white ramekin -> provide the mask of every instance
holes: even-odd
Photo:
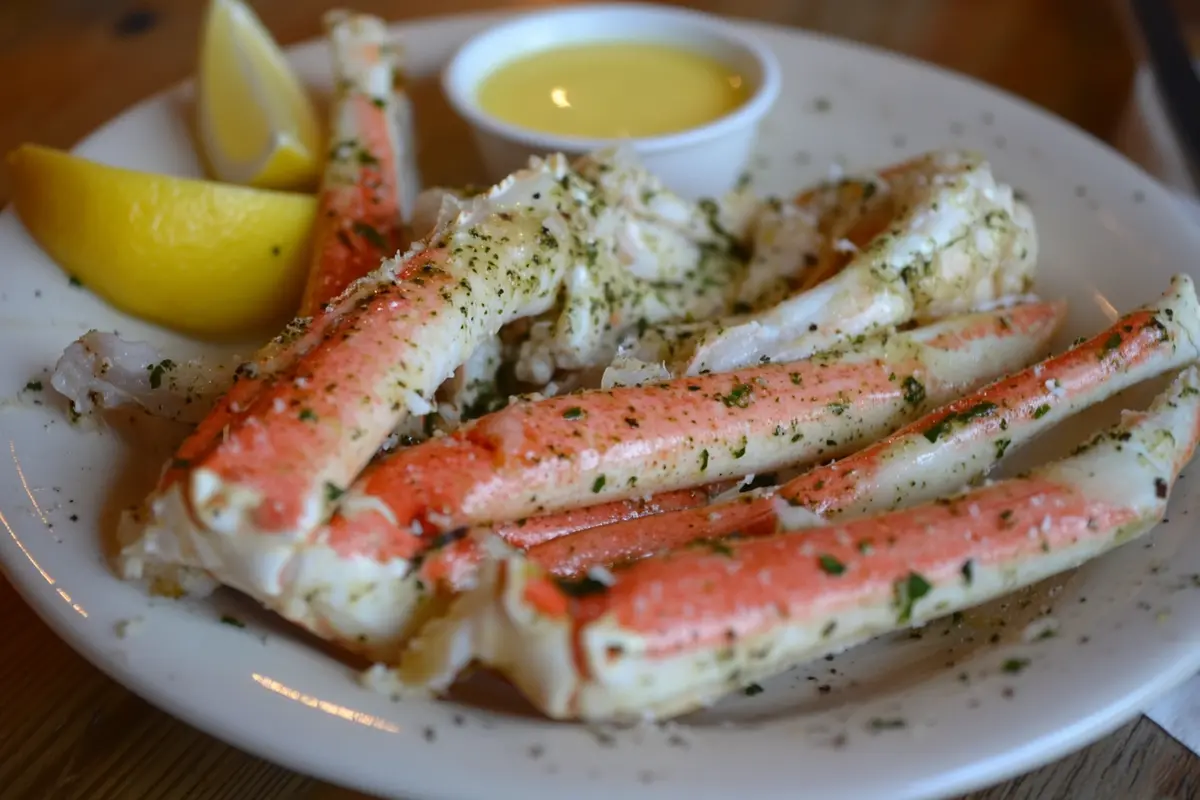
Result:
[[[443,89],[453,109],[469,123],[489,175],[495,181],[524,166],[530,156],[558,152],[573,156],[615,144],[620,140],[556,136],[508,124],[484,112],[477,103],[477,90],[482,80],[498,67],[518,57],[561,46],[602,41],[654,42],[683,47],[717,58],[742,74],[753,89],[747,101],[733,112],[704,125],[673,134],[622,140],[640,155],[642,162],[671,188],[689,198],[716,197],[731,189],[749,161],[760,123],[779,95],[781,78],[777,60],[767,47],[737,30],[731,22],[707,14],[663,6],[623,3],[575,6],[524,15],[498,25],[472,38],[459,49],[443,72]]]

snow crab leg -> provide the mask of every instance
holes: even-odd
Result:
[[[264,601],[283,615],[361,651],[376,652],[404,635],[414,607],[422,601],[425,579],[419,567],[427,557],[465,535],[468,526],[549,511],[673,490],[848,452],[916,417],[920,412],[1033,360],[1047,345],[1065,314],[1062,303],[1040,303],[960,317],[791,365],[768,365],[743,372],[686,378],[648,387],[595,391],[512,405],[447,435],[391,454],[373,463],[343,495],[332,519],[308,537],[287,566],[286,589]],[[332,564],[353,564],[354,582],[331,581]]]
[[[862,248],[850,239],[840,239],[842,248],[855,254],[844,268],[826,270],[832,277],[765,310],[715,325],[704,324],[666,330],[626,349],[639,360],[651,363],[666,361],[677,375],[731,370],[767,358],[777,362],[800,359],[827,348],[839,340],[916,320],[922,322],[958,313],[1028,291],[1036,259],[1037,243],[1033,219],[1027,208],[1013,199],[1012,189],[996,182],[985,159],[973,152],[948,151],[928,154],[884,171],[873,192],[859,192],[865,210],[851,220],[863,222],[866,231],[876,231],[880,215],[887,217],[886,229]]]
[[[322,20],[331,45],[336,92],[332,106],[330,148],[322,182],[312,266],[301,303],[300,316],[309,316],[343,292],[348,285],[378,268],[381,262],[407,247],[400,200],[415,197],[415,170],[412,166],[412,135],[409,125],[410,111],[405,93],[394,85],[394,77],[399,71],[400,49],[390,41],[385,24],[377,17],[332,10]]]
[[[1147,532],[1163,518],[1173,484],[1200,440],[1200,374],[1191,366],[1143,413],[1128,413],[1120,424],[1095,437],[1069,457],[1016,477],[920,506],[807,531],[686,549],[640,561],[601,580],[561,583],[518,554],[487,562],[479,587],[459,597],[447,617],[430,622],[402,654],[394,673],[379,665],[366,678],[382,688],[395,681],[406,690],[443,690],[471,660],[496,668],[549,717],[591,720],[665,718],[699,708],[748,683],[777,673],[794,664],[853,646],[877,635],[969,607],[1072,568]]]
[[[984,475],[1006,455],[1064,419],[1131,386],[1200,359],[1200,310],[1191,278],[1179,274],[1161,300],[1125,315],[1103,332],[1061,354],[1006,377],[938,409],[844,459],[809,470],[776,490],[742,495],[727,502],[593,528],[563,537],[545,540],[528,549],[528,557],[556,575],[579,576],[596,566],[609,566],[696,541],[736,535],[748,538],[778,532],[777,503],[787,503],[791,516],[816,521],[883,511],[934,499]],[[441,570],[462,580],[470,570],[441,566]]]
[[[543,311],[553,304],[565,270],[573,260],[570,247],[547,246],[547,226],[570,232],[572,224],[587,224],[556,211],[556,202],[579,187],[564,158],[555,156],[511,177],[457,216],[429,240],[352,285],[309,323],[299,322],[264,353],[180,447],[143,512],[124,525],[122,574],[138,578],[147,563],[186,565],[212,571],[220,580],[258,597],[279,593],[280,575],[298,542],[327,517],[341,490],[359,473],[396,425],[410,416],[428,414],[435,391],[478,347],[510,320]]]
[[[446,436],[397,452],[370,466],[347,492],[341,508],[330,523],[330,539],[375,541],[416,520],[419,530],[445,530],[467,524],[504,520],[716,481],[847,452],[893,428],[898,421],[1022,363],[1045,345],[1063,317],[1062,304],[1032,304],[1008,310],[963,316],[884,340],[867,340],[856,347],[812,360],[674,380],[651,386],[585,392],[512,405]]]
[[[497,535],[515,547],[527,549],[575,532],[704,505],[720,494],[738,486],[737,481],[722,481],[701,487],[659,492],[647,496],[619,500],[496,524],[486,529],[490,534]]]

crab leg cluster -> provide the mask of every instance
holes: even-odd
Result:
[[[612,565],[696,541],[736,535],[746,537],[772,534],[779,530],[779,504],[786,505],[781,516],[819,521],[894,509],[935,498],[984,476],[1011,452],[1064,419],[1131,386],[1200,359],[1200,311],[1190,277],[1178,275],[1160,301],[1127,314],[1104,331],[1061,354],[1040,362],[946,405],[846,458],[809,470],[780,487],[697,508],[593,528],[575,535],[546,539],[528,548],[530,558],[557,575],[578,576],[595,567]]]
[[[700,707],[749,682],[767,677],[796,663],[850,647],[876,635],[971,606],[1074,567],[1151,529],[1164,515],[1171,487],[1200,440],[1200,372],[1189,366],[1145,413],[1127,414],[1121,423],[1084,444],[1071,456],[1021,475],[909,508],[806,530],[674,551],[616,570],[608,580],[563,585],[519,553],[485,562],[477,587],[460,595],[446,615],[428,624],[401,656],[395,676],[405,688],[443,689],[466,663],[476,659],[503,672],[542,711],[552,717],[600,720],[673,716]]]
[[[949,150],[813,188],[785,204],[740,194],[695,205],[672,194],[624,151],[539,159],[490,189],[430,190],[413,202],[406,98],[392,83],[396,53],[375,19],[335,14],[326,18],[340,78],[316,257],[302,316],[246,363],[177,450],[146,502],[123,519],[118,567],[124,576],[189,587],[212,582],[230,585],[326,640],[396,668],[387,674],[408,688],[440,691],[472,660],[500,669],[548,715],[592,719],[677,714],[796,661],[929,616],[925,595],[957,608],[1080,562],[1151,525],[1196,435],[1195,375],[1190,371],[1149,411],[1113,433],[1126,447],[1105,444],[1022,478],[968,490],[1014,450],[1067,417],[1143,381],[1200,359],[1200,313],[1191,279],[1179,275],[1163,297],[1043,362],[1066,315],[1066,304],[1030,297],[1038,245],[1031,215],[977,154]],[[107,392],[103,334],[94,334],[60,362],[55,388],[112,406],[133,393]],[[146,352],[118,341],[149,375],[170,387],[196,380],[176,365],[156,372]],[[1108,487],[1123,468],[1152,480],[1153,492]],[[401,216],[411,209],[418,238],[401,254]],[[796,477],[763,489],[776,472]]]

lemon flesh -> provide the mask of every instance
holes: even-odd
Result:
[[[321,141],[318,118],[314,105],[269,32],[250,9],[239,0],[210,0],[202,35],[197,80],[197,111],[198,137],[213,176],[218,180],[270,189],[310,189],[319,178]]]
[[[306,195],[260,190],[110,167],[37,145],[23,145],[9,155],[15,210],[35,241],[66,271],[120,310],[183,332],[217,338],[261,332],[286,321],[295,313],[307,274],[309,241],[316,213],[316,199]]]

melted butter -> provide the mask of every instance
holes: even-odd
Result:
[[[663,135],[702,125],[734,111],[748,99],[749,89],[744,78],[719,61],[705,55],[663,45],[645,43],[623,44],[605,43],[547,50],[509,62],[484,79],[477,98],[483,110],[506,122],[545,133],[592,138],[619,138]]]

